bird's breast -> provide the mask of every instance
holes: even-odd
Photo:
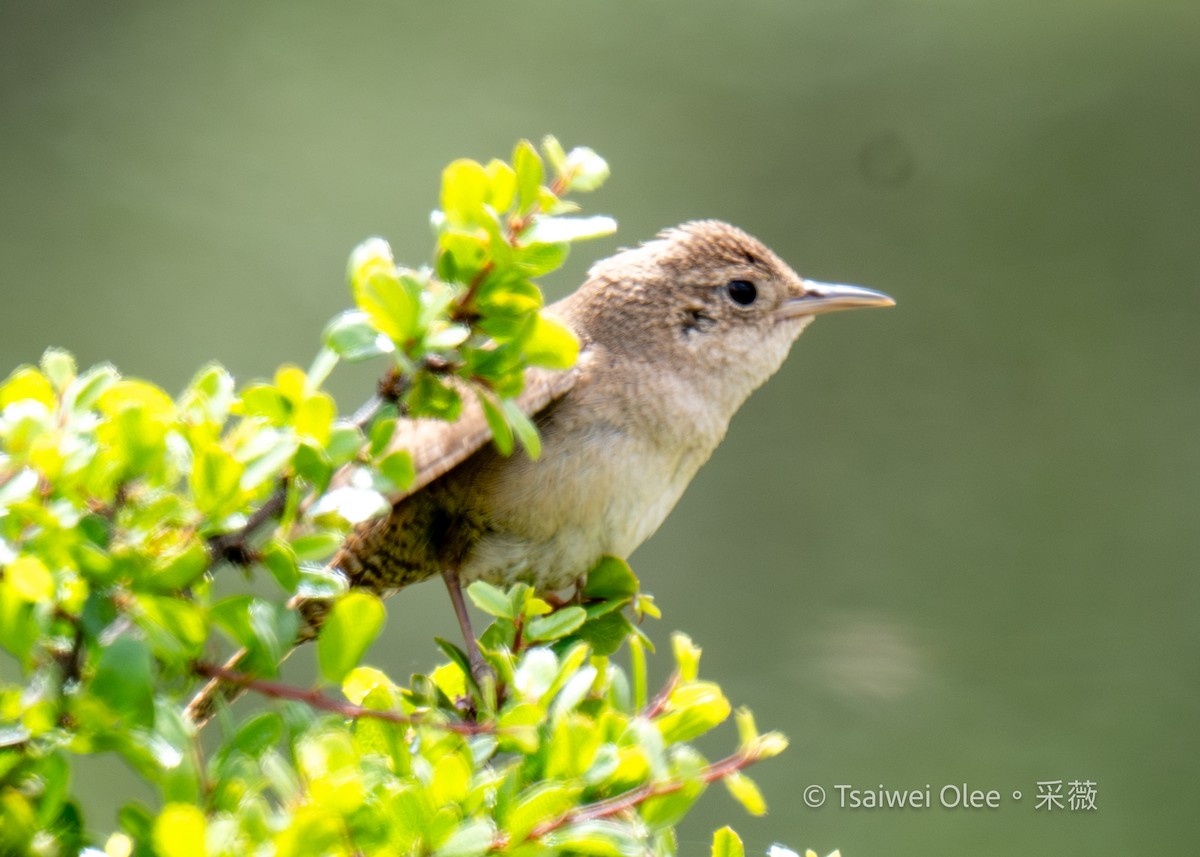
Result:
[[[487,529],[464,564],[462,577],[504,583],[521,578],[543,590],[562,589],[582,577],[603,554],[627,557],[661,525],[715,444],[667,442],[662,438],[595,420],[585,427],[552,427],[544,435],[543,455],[535,462],[520,454],[507,459],[497,459],[492,472],[484,476]]]

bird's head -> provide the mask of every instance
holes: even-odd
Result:
[[[804,279],[761,242],[736,227],[720,221],[707,220],[687,223],[664,231],[653,240],[597,263],[590,272],[588,282],[569,300],[571,320],[585,336],[628,358],[657,364],[661,370],[683,375],[729,400],[734,408],[781,366],[794,340],[816,315],[851,308],[894,305],[894,301],[883,293],[855,286],[830,284]]]

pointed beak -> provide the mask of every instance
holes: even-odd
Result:
[[[889,296],[881,292],[859,286],[832,284],[809,280],[803,280],[804,294],[783,304],[779,311],[781,317],[788,318],[805,315],[816,315],[833,311],[858,308],[895,306],[896,301]]]

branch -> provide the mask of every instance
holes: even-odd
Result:
[[[244,526],[234,531],[213,536],[207,540],[209,551],[214,561],[225,560],[244,565],[250,560],[250,553],[247,543],[255,531],[282,512],[286,504],[288,484],[286,476],[279,486],[270,496],[248,519]]]
[[[529,840],[539,839],[559,828],[571,823],[601,819],[627,812],[649,799],[678,791],[686,786],[689,781],[676,779],[643,785],[607,799],[569,811],[534,828],[528,835]],[[703,783],[708,784],[741,770],[759,760],[757,755],[739,752],[705,767],[698,777]],[[502,850],[509,845],[507,836],[502,835],[493,842],[492,850]]]
[[[642,713],[642,716],[649,720],[655,719],[664,709],[679,681],[680,675],[677,671],[672,673],[662,688]]]
[[[208,662],[198,661],[193,663],[193,669],[198,675],[230,684],[258,693],[269,698],[299,701],[313,708],[332,712],[348,719],[369,718],[382,720],[400,725],[429,726],[467,735],[496,733],[497,729],[489,724],[457,722],[442,722],[423,717],[414,717],[387,710],[372,709],[333,698],[314,689],[305,689],[279,682],[256,678],[247,674]]]

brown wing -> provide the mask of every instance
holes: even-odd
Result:
[[[491,432],[476,394],[462,385],[459,390],[463,401],[462,411],[458,419],[451,423],[441,420],[425,418],[399,421],[394,435],[389,445],[389,450],[407,450],[412,456],[417,477],[407,490],[388,497],[395,504],[449,471],[487,443],[491,437]],[[534,368],[527,370],[525,388],[515,401],[522,411],[532,417],[573,388],[582,372],[582,358],[573,368],[563,371]]]

